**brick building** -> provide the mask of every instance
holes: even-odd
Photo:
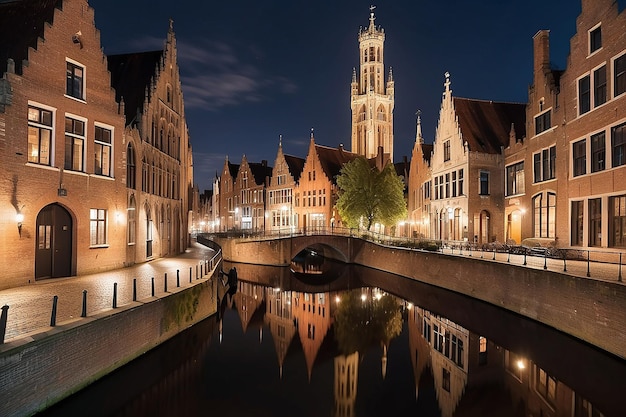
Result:
[[[432,186],[430,160],[433,148],[432,144],[425,144],[421,128],[421,118],[418,114],[416,133],[416,139],[413,148],[410,163],[410,167],[406,185],[408,191],[407,200],[408,217],[409,219],[410,236],[416,238],[423,238],[431,235],[430,230],[430,203]]]
[[[102,49],[99,32],[94,23],[94,11],[85,0],[26,0],[0,3],[0,159],[1,195],[5,196],[0,201],[0,263],[6,267],[0,272],[0,288],[19,286],[39,279],[70,276],[110,269],[183,250],[187,244],[187,188],[191,180],[189,164],[191,152],[189,147],[175,56],[175,45],[171,26],[166,51],[161,51],[160,67],[151,66],[150,71],[169,75],[149,78],[152,89],[131,92],[133,86],[124,75],[113,77]],[[144,158],[162,170],[149,172],[160,182],[160,199],[156,200],[137,190],[142,178],[140,161]],[[168,121],[169,153],[164,143],[157,151],[146,146],[148,138],[157,139],[149,134],[153,115],[162,113]],[[158,237],[151,256],[149,250],[150,219],[156,219]],[[170,109],[175,108],[175,117],[166,112],[166,96],[173,99]],[[152,181],[150,191],[159,190],[157,181]],[[119,88],[117,101],[112,77]]]

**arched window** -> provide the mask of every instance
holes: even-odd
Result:
[[[127,175],[126,182],[127,188],[136,189],[136,174],[135,153],[134,148],[130,142],[127,148],[127,162],[126,160],[127,168]]]
[[[533,197],[533,221],[534,237],[555,238],[556,203],[556,194],[551,192],[547,192],[545,193],[541,193]]]
[[[127,239],[128,237],[127,244],[131,245],[135,244],[136,234],[136,204],[134,195],[131,194],[127,211],[127,224],[128,230]]]
[[[148,165],[144,157],[142,160],[142,191],[144,192],[148,192],[148,183],[149,179],[148,172]]]

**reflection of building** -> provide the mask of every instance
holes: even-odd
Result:
[[[279,366],[279,371],[282,378],[283,367],[284,361],[292,341],[297,333],[296,324],[293,314],[292,291],[286,291],[276,288],[267,288],[265,322],[268,326],[273,338]]]
[[[319,293],[315,294],[307,293],[293,293],[293,314],[302,346],[307,366],[309,380],[311,377],[314,363],[320,348],[333,322],[332,313],[331,309],[332,305],[329,301],[330,293]]]
[[[355,416],[355,405],[357,394],[358,373],[359,359],[359,352],[357,351],[349,355],[339,355],[334,358],[334,417],[350,417]]]

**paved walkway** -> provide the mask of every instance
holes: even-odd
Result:
[[[168,291],[177,287],[177,270],[178,272],[180,287],[189,286],[190,277],[193,282],[200,273],[200,267],[206,273],[204,265],[214,256],[214,251],[193,241],[190,248],[181,256],[163,258],[130,267],[88,275],[42,280],[28,285],[0,291],[0,306],[9,305],[5,341],[6,342],[34,331],[49,328],[50,324],[54,296],[58,296],[56,322],[59,323],[82,316],[83,291],[87,290],[87,317],[96,312],[112,308],[114,288],[114,283],[117,283],[117,307],[132,302],[133,294],[133,278],[137,283],[137,301],[152,298],[152,278],[154,278],[155,297],[165,293],[165,274],[167,274]]]

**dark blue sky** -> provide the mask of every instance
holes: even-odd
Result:
[[[146,0],[91,0],[105,53],[110,54],[159,49],[163,44],[171,16],[177,38],[186,112],[194,156],[194,181],[202,191],[211,188],[215,172],[220,172],[226,157],[238,164],[244,154],[253,163],[265,159],[273,166],[280,134],[285,153],[305,157],[312,127],[315,132],[316,143],[334,147],[342,143],[350,149],[350,85],[353,67],[358,67],[358,30],[368,24],[370,2],[351,0],[320,2],[284,0],[264,1],[231,0],[222,2]],[[569,48],[569,39],[575,32],[575,21],[581,10],[580,0],[480,0],[417,1],[387,1],[376,8],[376,23],[385,29],[385,67],[392,67],[395,81],[394,148],[395,163],[410,156],[415,137],[416,110],[421,109],[425,142],[433,142],[443,88],[444,72],[450,72],[454,96],[501,101],[526,102],[528,85],[532,82],[532,37],[540,29],[551,30],[551,56],[555,67],[564,68]]]

